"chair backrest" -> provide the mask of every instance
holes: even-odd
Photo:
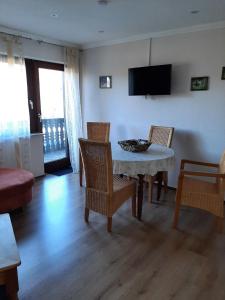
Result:
[[[224,174],[225,174],[225,151],[224,151],[221,157],[219,165],[219,173]],[[220,193],[222,196],[223,197],[224,197],[225,189],[225,179],[221,178],[219,181],[219,187]]]
[[[223,174],[225,174],[225,151],[224,151],[221,157],[219,165],[219,172]]]
[[[169,147],[171,146],[174,129],[173,127],[168,127],[158,126],[152,125],[150,129],[149,136],[149,140],[151,143],[163,145],[167,147]]]
[[[112,163],[111,144],[109,143],[90,140],[84,139],[79,139],[80,146],[86,177],[86,188],[94,189],[101,192],[112,193],[113,186]]]
[[[110,123],[106,122],[87,122],[87,135],[88,139],[89,139],[96,141],[107,142],[109,141]]]

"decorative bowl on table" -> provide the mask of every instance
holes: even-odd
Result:
[[[118,143],[121,147],[123,150],[131,152],[142,152],[147,150],[151,144],[152,143],[147,140],[141,139],[130,139],[132,140],[128,140],[118,141]]]

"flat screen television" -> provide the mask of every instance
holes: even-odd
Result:
[[[132,68],[128,69],[128,77],[129,91],[129,95],[169,95],[171,92],[171,78],[172,64],[164,64],[166,65],[145,66],[147,67]]]

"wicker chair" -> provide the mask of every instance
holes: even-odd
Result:
[[[174,129],[173,127],[152,126],[151,126],[149,133],[149,140],[151,143],[163,145],[167,147],[171,147],[172,140]],[[153,183],[161,178],[158,173],[154,176],[148,176],[150,175],[145,176],[145,181],[149,182],[148,183],[148,200],[150,203],[152,199],[152,195]],[[168,180],[168,173],[169,172],[166,171],[162,172],[162,180],[164,185],[164,189],[166,193],[167,192]],[[158,199],[160,194],[158,190],[158,194],[157,199]]]
[[[181,204],[184,205],[205,210],[213,214],[217,217],[218,223],[218,228],[220,232],[223,230],[224,206],[225,180],[225,150],[219,164],[215,164],[209,163],[199,162],[188,160],[182,160],[181,162],[180,173],[178,182],[178,186],[176,196],[176,205],[174,217],[173,227],[176,228],[178,221],[180,206]],[[185,164],[189,164],[217,168],[217,173],[198,172],[186,171],[184,170]],[[215,178],[215,183],[204,181],[203,177]]]
[[[88,139],[94,140],[96,141],[107,142],[109,141],[110,123],[106,122],[87,122],[87,135]],[[81,154],[80,156],[79,163],[80,167],[79,171],[80,181],[80,186],[84,185],[83,184],[83,164],[81,158]]]
[[[112,224],[112,216],[117,210],[128,198],[132,197],[132,215],[136,216],[136,183],[125,178],[121,178],[120,176],[113,176],[112,170],[112,166],[111,143],[99,142],[83,139],[79,139],[80,146],[86,177],[86,190],[85,213],[85,221],[88,223],[89,209],[107,216],[108,222],[107,228],[109,233],[111,232]]]

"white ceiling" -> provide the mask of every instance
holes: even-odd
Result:
[[[179,30],[182,28],[218,22],[225,22],[225,0],[110,0],[108,5],[99,5],[96,0],[0,0],[0,25],[14,30],[41,36],[60,41],[64,43],[79,44],[85,47],[92,44],[100,44],[114,40],[119,40],[131,38],[132,36],[149,35],[158,32],[172,30]],[[198,14],[191,14],[190,10],[199,10]],[[57,18],[50,17],[52,13],[58,14]],[[104,33],[99,33],[100,30],[104,30]]]

